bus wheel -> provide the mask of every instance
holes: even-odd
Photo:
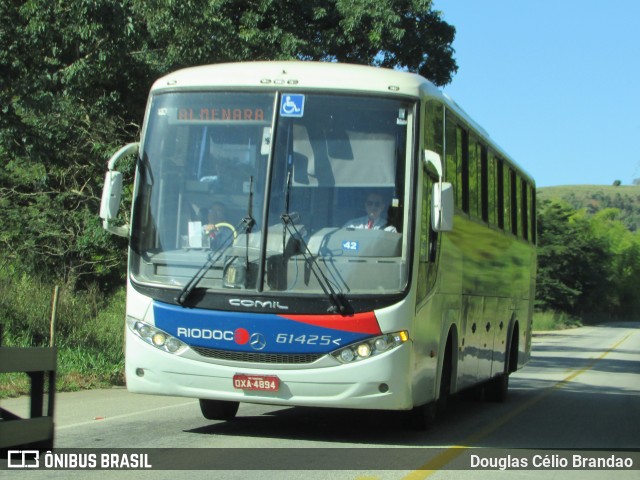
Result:
[[[485,388],[485,397],[488,401],[497,402],[503,402],[507,400],[508,394],[508,388],[509,376],[507,372],[505,372],[495,377],[489,381]]]
[[[199,401],[202,414],[207,420],[230,420],[235,417],[239,407],[239,402],[214,400],[204,399],[200,399]]]
[[[415,407],[411,411],[407,412],[407,422],[409,427],[418,430],[426,430],[430,428],[434,425],[437,415],[437,403],[435,400],[424,405]]]
[[[508,396],[509,377],[510,371],[511,354],[514,347],[513,339],[510,344],[509,350],[506,354],[503,373],[495,377],[488,382],[485,387],[485,399],[494,402],[505,402]]]

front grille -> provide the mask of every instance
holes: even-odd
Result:
[[[221,350],[199,347],[190,347],[195,351],[202,356],[218,359],[231,361],[246,362],[276,364],[302,364],[311,363],[321,358],[325,354],[282,354],[270,353],[248,352],[236,352]]]

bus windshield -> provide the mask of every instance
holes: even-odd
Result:
[[[318,93],[192,92],[159,93],[152,98],[143,141],[134,201],[131,266],[132,281],[157,288],[182,289],[206,265],[197,286],[207,295],[226,290],[302,295],[325,295],[328,287],[343,295],[399,293],[407,286],[407,228],[409,187],[404,183],[413,149],[411,137],[415,102],[395,98]]]

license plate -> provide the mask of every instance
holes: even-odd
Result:
[[[237,389],[248,390],[271,391],[278,391],[279,387],[279,378],[275,376],[252,375],[240,374],[233,375],[233,386]]]

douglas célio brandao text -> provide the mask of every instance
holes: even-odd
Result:
[[[495,469],[500,470],[521,469],[634,469],[634,459],[623,455],[609,454],[592,455],[573,453],[565,454],[539,454],[523,456],[512,455],[498,456],[485,456],[474,454],[470,454],[470,469]]]

